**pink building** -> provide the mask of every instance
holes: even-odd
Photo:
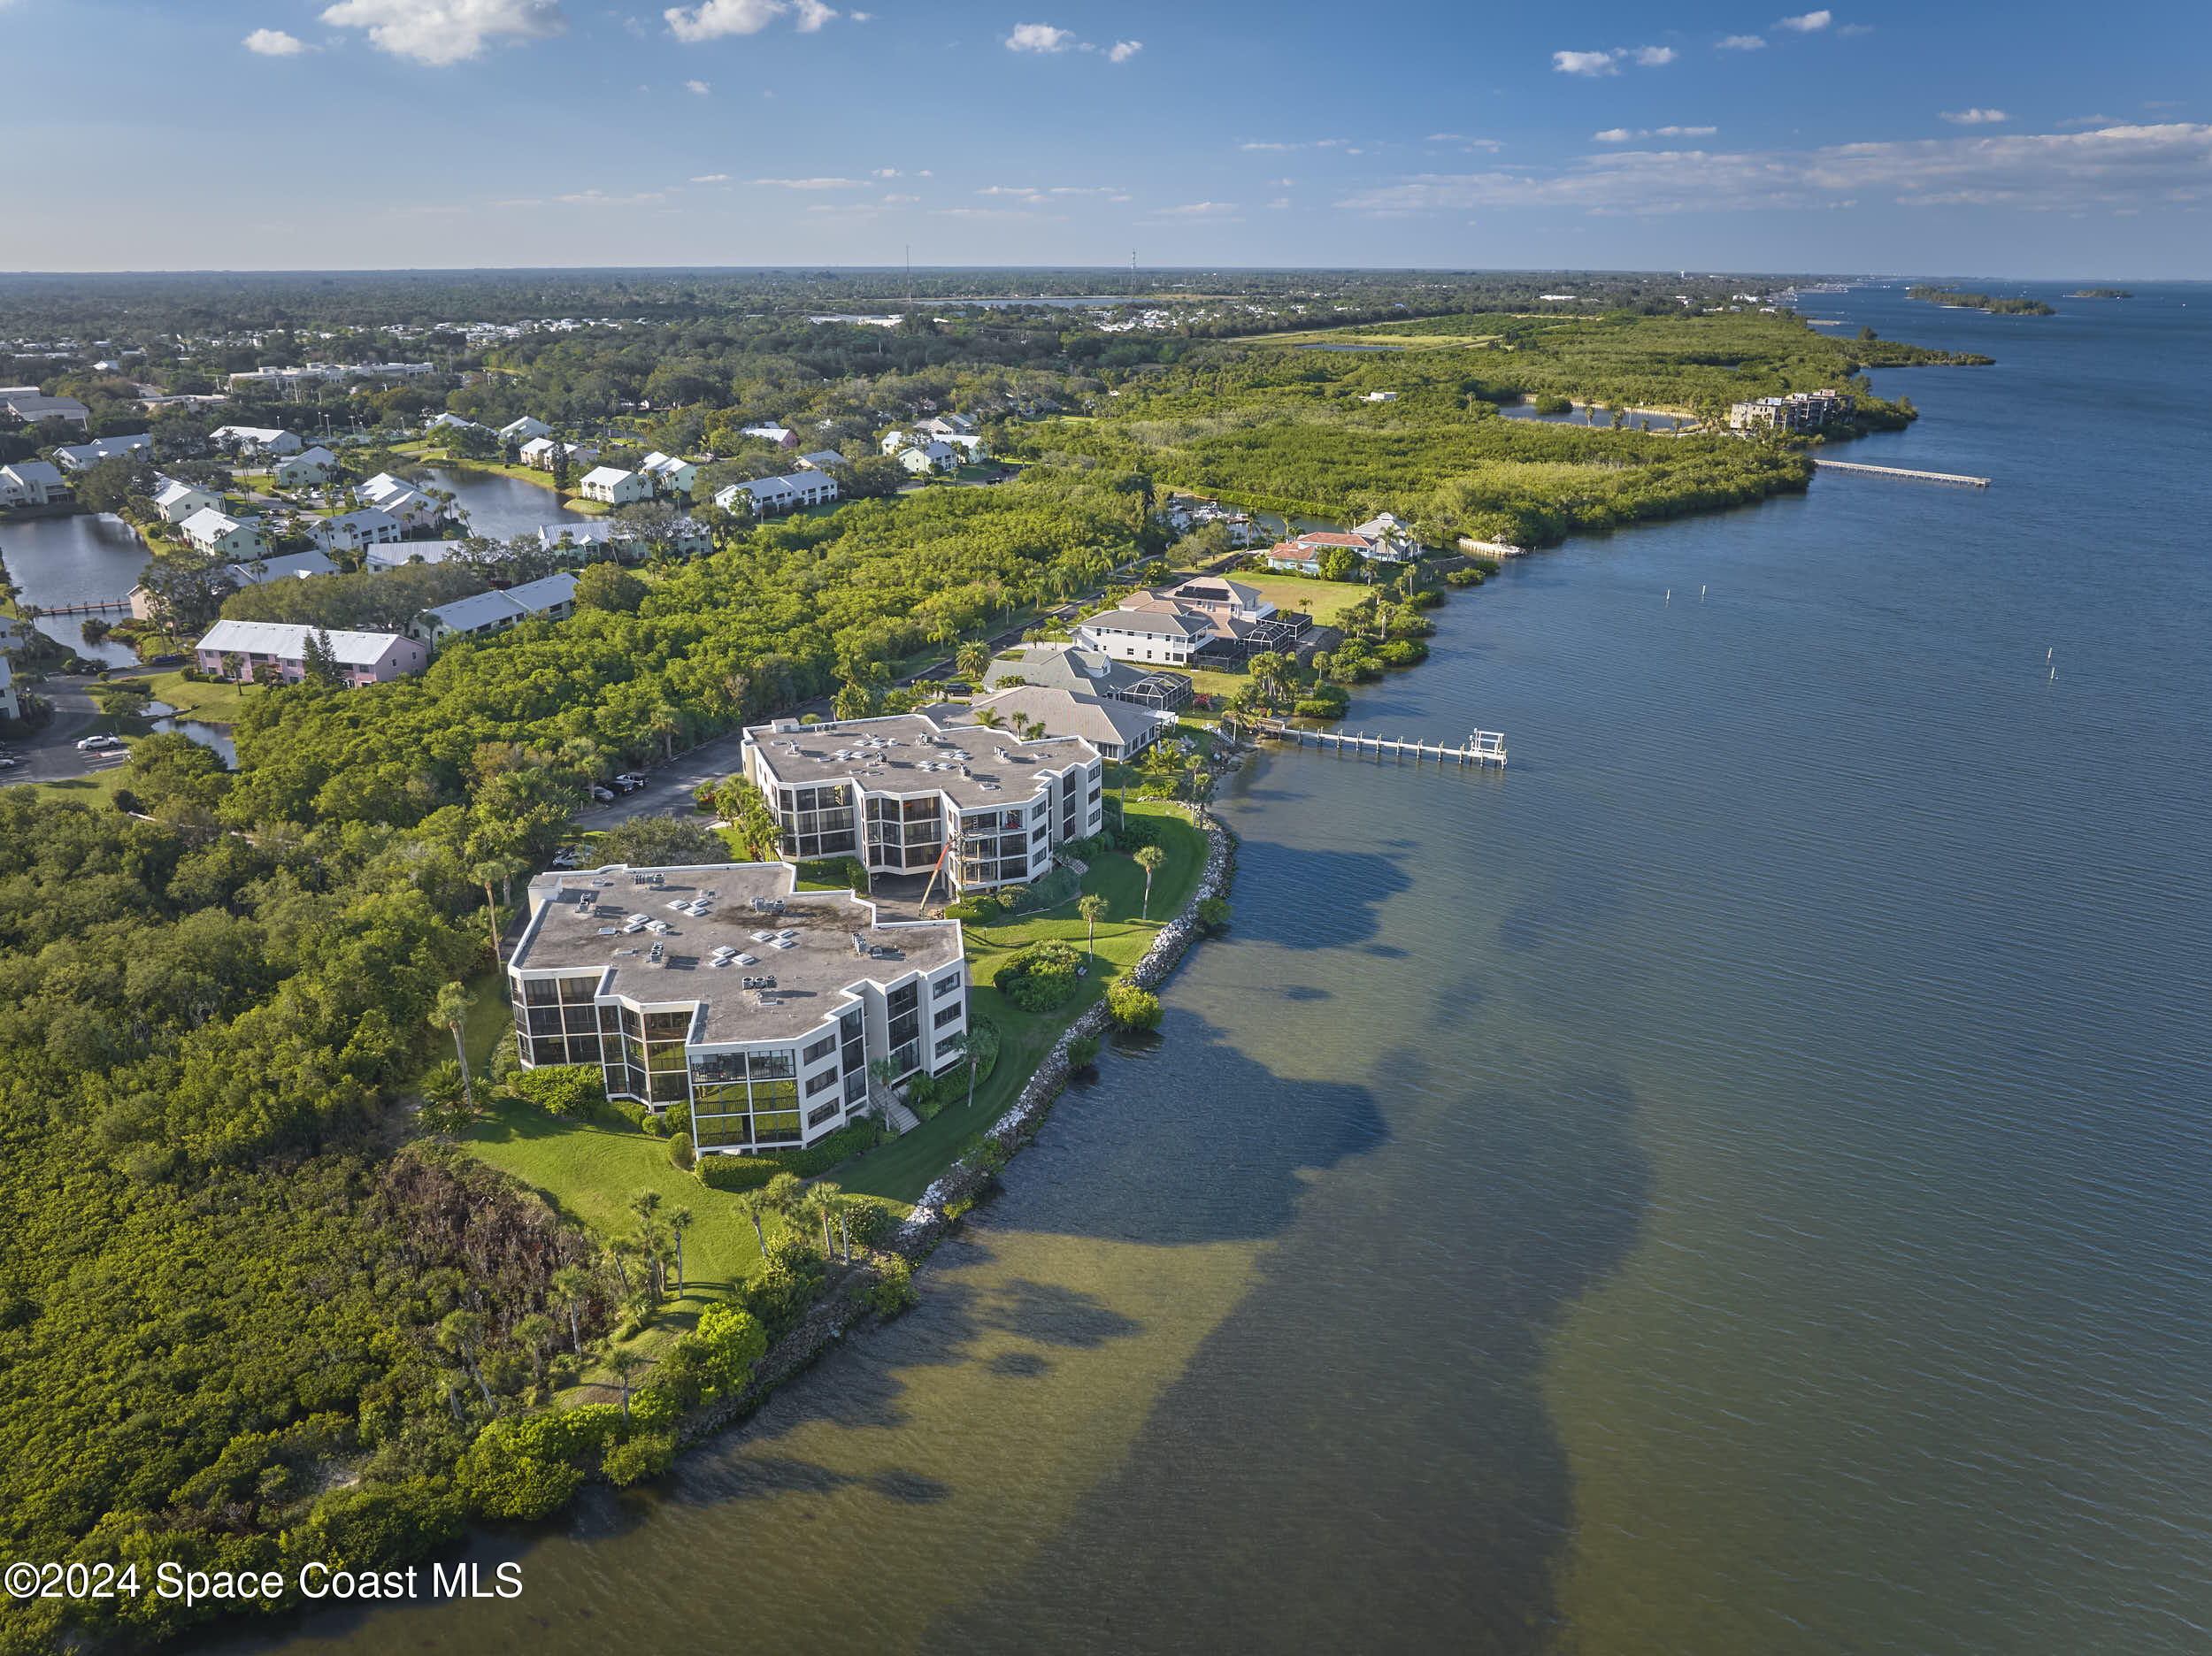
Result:
[[[257,670],[273,663],[288,683],[305,678],[308,642],[318,630],[300,625],[223,620],[195,646],[198,667],[210,675],[250,682],[261,676]],[[353,688],[421,671],[427,664],[430,652],[423,643],[401,634],[330,630],[322,635],[337,666],[342,682]]]

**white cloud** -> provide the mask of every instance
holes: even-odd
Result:
[[[775,187],[795,189],[838,189],[871,188],[864,180],[837,177],[815,177],[789,179],[759,178],[749,181],[755,186]]]
[[[1077,43],[1071,31],[1045,24],[1025,23],[1017,25],[1004,43],[1010,50],[1046,54],[1063,52]]]
[[[1646,46],[1635,49],[1633,55],[1635,61],[1641,66],[1660,66],[1675,61],[1678,55],[1674,49],[1666,47]]]
[[[948,210],[938,210],[940,215],[971,220],[1013,220],[1025,222],[1056,222],[1064,218],[1065,215],[1042,215],[1025,210],[1006,208],[956,208]]]
[[[671,6],[662,14],[671,34],[684,43],[697,43],[719,38],[756,34],[794,9],[790,0],[703,0],[693,7]],[[815,0],[813,8],[824,15],[810,19],[803,8],[799,27],[803,31],[819,27],[827,16],[836,15]]]
[[[1619,127],[1600,131],[1593,134],[1593,142],[1616,143],[1629,142],[1642,134],[1636,131]]]
[[[893,167],[875,169],[870,173],[871,177],[880,179],[895,179],[902,175],[899,169]]]
[[[1617,73],[1615,65],[1616,53],[1607,51],[1581,51],[1562,50],[1553,52],[1555,71],[1558,73],[1590,76],[1612,75]]]
[[[1835,33],[1840,37],[1856,37],[1873,33],[1876,26],[1862,23],[1853,23],[1839,27]]]
[[[821,0],[795,0],[797,19],[795,26],[796,32],[804,33],[817,32],[828,21],[837,17],[840,13]]]
[[[1734,34],[1723,38],[1717,44],[1719,50],[1747,51],[1763,50],[1767,43],[1762,36],[1755,34]]]
[[[2101,114],[2069,119],[2057,123],[2060,127],[2069,129],[2105,126],[2114,124],[2111,117]]]
[[[1778,19],[1775,26],[1802,33],[1810,33],[1826,29],[1833,20],[1831,10],[1822,9],[1798,15]]]
[[[871,12],[863,11],[854,11],[848,14],[849,20],[857,23],[864,23],[871,20],[874,14]]]
[[[693,176],[688,181],[695,184],[723,183],[729,180],[730,175],[724,173]]]
[[[919,196],[905,194],[887,194],[879,198],[881,202],[887,204],[896,203],[917,203],[922,199]]]
[[[1117,42],[1107,52],[1110,62],[1118,65],[1126,62],[1142,50],[1142,42],[1133,40]]]
[[[1159,210],[1165,215],[1189,217],[1217,217],[1239,211],[1236,204],[1207,201],[1196,203]]]
[[[384,51],[441,67],[477,57],[493,36],[544,39],[566,32],[567,19],[557,0],[341,0],[320,12],[320,20],[334,27],[366,28],[372,43]]]
[[[1122,187],[1052,187],[1047,194],[1057,196],[1100,196],[1113,199],[1125,199]]]
[[[2010,119],[2004,111],[1993,108],[1970,107],[1965,110],[1955,111],[1939,111],[1940,119],[1953,125],[1970,126],[2003,123]]]
[[[1348,142],[1340,138],[1318,141],[1289,142],[1246,141],[1239,143],[1240,151],[1256,153],[1282,153],[1308,149],[1329,149],[1343,147]]]
[[[257,55],[278,57],[299,55],[307,50],[303,42],[283,30],[265,27],[256,29],[244,37],[242,43],[248,50]]]
[[[685,81],[686,89],[695,95],[703,96],[710,94],[710,84],[703,80],[695,79]]]
[[[1037,198],[1042,196],[1042,191],[1034,187],[1013,187],[995,186],[978,188],[973,194],[982,196],[1011,196],[1025,198]]]
[[[1720,153],[1694,150],[1613,153],[1588,157],[1555,173],[1509,169],[1458,175],[1425,174],[1345,198],[1338,205],[1371,211],[1398,212],[1525,207],[1578,209],[1600,215],[1845,208],[1874,193],[1907,206],[1985,205],[2037,211],[2184,205],[2198,200],[2212,174],[2212,124],[2173,123],[2070,134],[2017,134],[1832,145],[1811,150]]]
[[[1701,137],[1714,134],[1718,128],[1711,126],[1696,126],[1671,125],[1655,129],[1631,129],[1617,127],[1593,134],[1593,141],[1608,143],[1618,143],[1657,135],[1667,137]]]
[[[662,203],[666,200],[663,192],[650,192],[625,196],[609,196],[594,189],[559,196],[555,199],[561,203],[593,206],[628,206]]]
[[[1671,137],[1699,137],[1713,135],[1718,129],[1714,126],[1679,126],[1669,125],[1656,129],[1658,135]]]

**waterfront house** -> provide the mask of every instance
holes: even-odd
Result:
[[[1729,410],[1729,426],[1738,431],[1793,431],[1817,430],[1851,413],[1855,400],[1830,388],[1813,392],[1788,394],[1735,402]]]
[[[62,469],[73,472],[88,470],[105,459],[138,452],[151,453],[153,443],[150,434],[97,438],[82,444],[58,448],[54,452],[56,461]]]
[[[1369,557],[1380,562],[1404,563],[1418,559],[1420,548],[1409,527],[1387,511],[1355,526],[1350,533],[1367,542]]]
[[[188,542],[204,553],[234,561],[252,561],[262,557],[268,550],[257,519],[236,519],[221,510],[210,508],[196,512],[184,518],[178,526]]]
[[[287,682],[296,682],[306,676],[307,641],[319,629],[288,624],[220,620],[194,648],[199,670],[214,676],[253,682],[260,668],[272,667]],[[320,632],[338,668],[341,681],[350,688],[386,681],[422,671],[429,660],[427,649],[419,641],[400,634],[336,630]],[[227,658],[234,671],[226,671]]]
[[[157,478],[154,501],[157,512],[167,523],[179,524],[196,511],[211,509],[219,510],[223,503],[222,496],[212,491],[173,479]]]
[[[1118,608],[1092,616],[1077,624],[1074,634],[1075,643],[1119,660],[1175,666],[1187,665],[1213,638],[1216,631],[1210,615],[1175,603],[1134,597]]]
[[[994,658],[981,686],[986,692],[1027,684],[1066,690],[1077,695],[1122,701],[1159,711],[1173,711],[1187,705],[1193,698],[1193,682],[1183,675],[1121,662],[1103,652],[1070,642],[1028,643],[1010,657]]]
[[[1050,871],[1055,846],[1097,833],[1102,822],[1102,759],[1094,747],[1078,736],[1029,741],[972,728],[947,729],[923,714],[904,715],[807,725],[792,719],[745,730],[743,773],[761,788],[781,831],[780,854],[792,860],[853,855],[873,873],[941,872],[945,885],[956,891],[979,891],[1029,882]]]
[[[50,462],[27,459],[0,467],[0,506],[42,506],[63,502],[71,498],[66,482],[59,470]]]
[[[612,505],[651,499],[653,492],[653,481],[640,473],[618,467],[599,466],[586,473],[579,483],[577,492],[585,498]]]
[[[1087,742],[1107,760],[1132,760],[1179,724],[1174,712],[1151,709],[1126,701],[1078,694],[1059,686],[1025,685],[1002,688],[964,707],[945,706],[930,711],[949,728],[969,724],[987,729],[995,721],[1016,731],[1041,728],[1047,737],[1078,737]]]
[[[368,507],[333,517],[310,519],[309,531],[322,550],[357,550],[367,546],[396,542],[403,539],[402,526],[396,518],[378,507]]]
[[[547,437],[551,434],[552,426],[533,417],[525,416],[499,429],[497,434],[503,441],[519,444]]]
[[[435,651],[455,638],[480,639],[503,632],[530,619],[541,617],[558,622],[572,613],[577,577],[562,572],[509,588],[488,592],[423,611],[408,627],[410,635]]]
[[[872,1070],[891,1079],[952,1070],[967,1023],[968,979],[959,922],[882,920],[874,904],[850,892],[798,892],[795,869],[783,862],[632,869],[625,865],[543,874],[529,885],[529,917],[508,967],[519,1058],[524,1066],[597,1065],[608,1095],[686,1115],[699,1154],[738,1154],[810,1145],[870,1112]]]
[[[554,469],[557,451],[564,451],[572,472],[577,468],[589,468],[596,464],[601,450],[594,446],[572,442],[565,443],[557,437],[547,436],[534,439],[522,445],[519,452],[522,464],[534,469],[550,471]]]

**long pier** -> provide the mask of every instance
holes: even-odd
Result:
[[[1989,478],[1911,470],[1893,467],[1816,458],[1814,464],[1817,469],[1861,474],[1882,476],[1957,486],[1988,488],[1993,481]]]
[[[86,614],[111,610],[127,610],[131,609],[130,599],[127,598],[109,601],[93,600],[65,605],[39,606],[40,616]]]
[[[1509,756],[1503,733],[1474,730],[1466,743],[1458,748],[1363,732],[1310,730],[1278,719],[1250,720],[1245,726],[1256,735],[1292,741],[1297,746],[1380,756],[1413,757],[1417,763],[1431,758],[1442,764],[1506,767]]]

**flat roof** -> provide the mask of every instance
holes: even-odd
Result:
[[[706,1008],[690,1031],[693,1046],[795,1039],[852,1001],[849,986],[863,979],[889,984],[917,971],[934,972],[963,958],[962,928],[956,921],[876,923],[874,905],[847,892],[795,892],[795,870],[785,863],[751,863],[635,870],[621,865],[540,876],[530,884],[533,917],[509,965],[524,972],[614,969],[600,988],[643,1005],[694,1000]],[[710,963],[718,947],[755,957],[718,968]],[[636,916],[667,924],[667,932],[625,929]],[[754,898],[782,900],[781,914],[756,911]],[[856,932],[885,956],[856,954]],[[703,916],[672,908],[708,897]],[[773,977],[773,990],[748,989],[746,979]],[[784,947],[755,932],[785,935]]]
[[[1102,757],[1092,743],[1077,737],[1051,737],[1033,741],[1018,740],[1009,732],[968,727],[948,730],[921,714],[909,714],[794,727],[753,726],[745,731],[767,770],[781,786],[805,786],[852,779],[871,792],[893,794],[947,794],[963,811],[1024,802],[1035,793],[1044,772],[1090,763]]]

